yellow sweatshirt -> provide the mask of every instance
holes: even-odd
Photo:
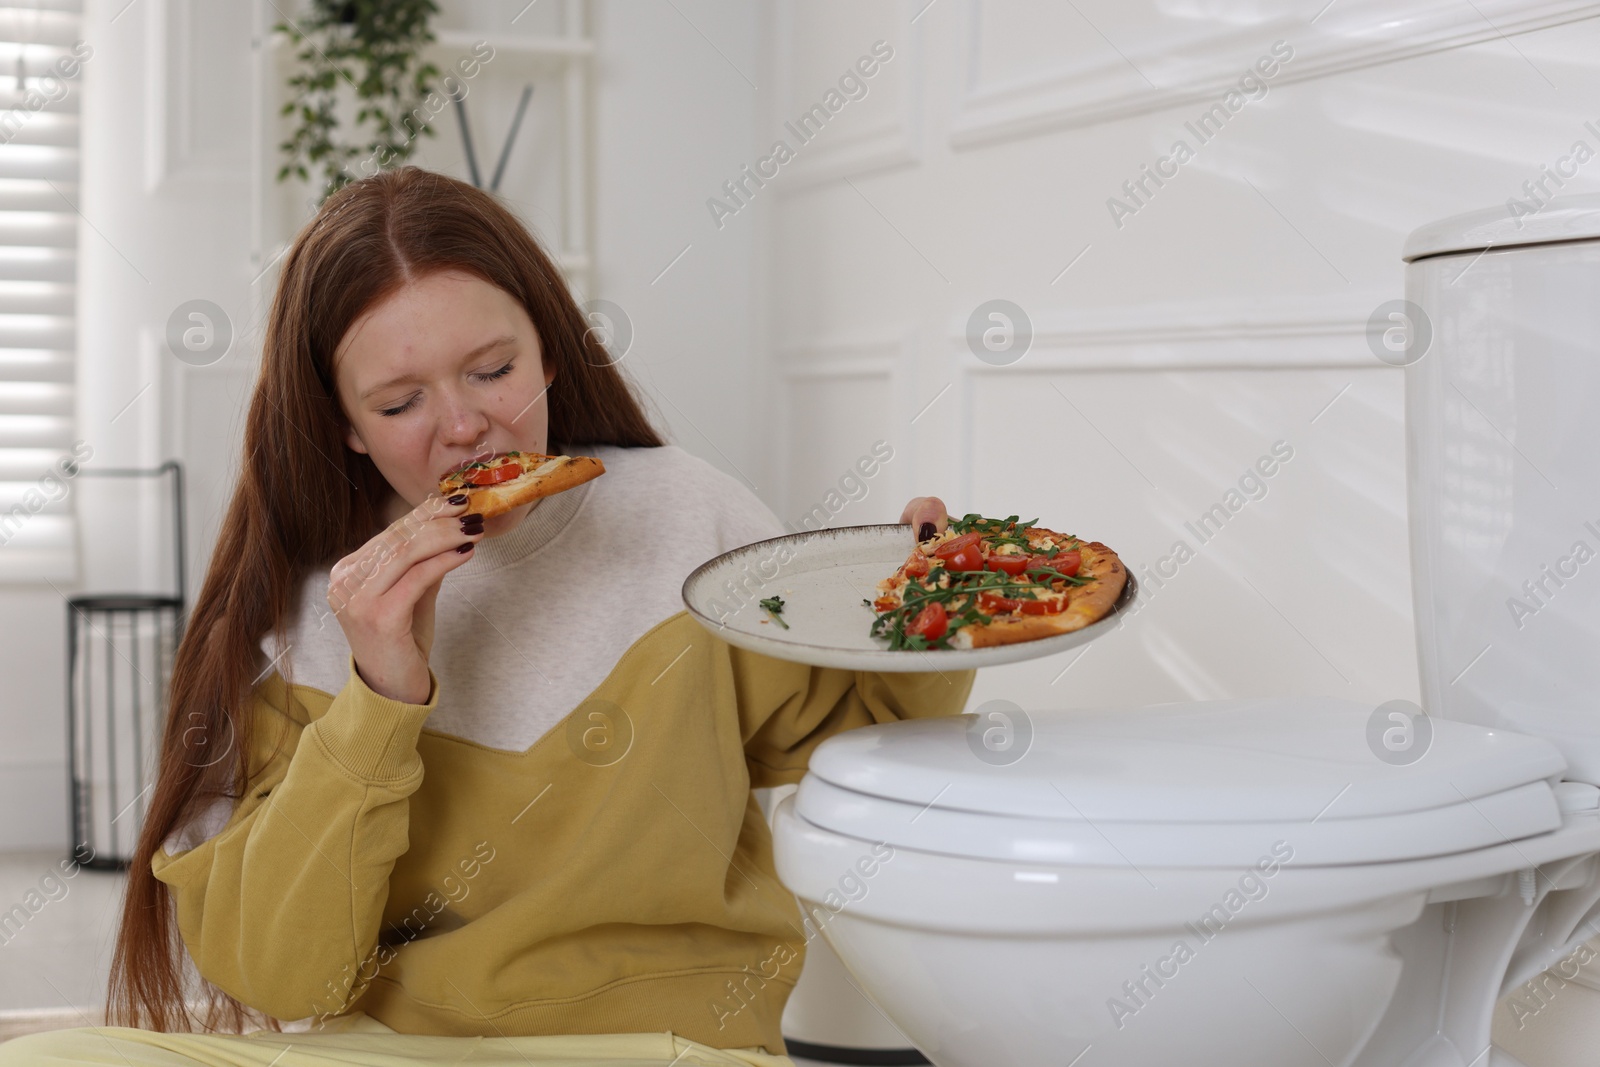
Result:
[[[785,532],[771,511],[739,483],[679,449],[584,448],[607,465],[602,478],[541,502],[515,531],[485,542],[440,592],[428,703],[414,706],[374,694],[360,678],[326,599],[327,571],[307,577],[285,648],[263,639],[251,786],[237,806],[219,800],[168,838],[151,868],[174,892],[180,934],[200,974],[243,1002],[281,1020],[306,1023],[359,1008],[401,1033],[499,1036],[670,1031],[714,1047],[784,1050],[779,1020],[803,960],[807,935],[796,901],[774,875],[769,830],[750,789],[799,781],[813,748],[833,733],[878,721],[960,713],[975,679],[970,672],[882,674],[813,668],[741,650],[706,632],[681,609],[680,586],[691,567],[730,547]]]

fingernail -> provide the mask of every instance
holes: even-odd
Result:
[[[469,536],[477,535],[484,532],[484,527],[482,522],[462,525],[462,532]]]
[[[456,550],[459,553],[464,554],[471,551],[474,546],[474,542],[465,542],[459,546]]]
[[[468,498],[466,494],[456,494],[447,498],[447,503],[453,505],[459,506],[468,502]]]
[[[470,513],[460,517],[460,521],[464,524],[473,523],[482,523],[484,516],[480,513]]]
[[[919,529],[919,541],[924,541],[932,538],[935,534],[935,524],[931,522],[924,522]]]

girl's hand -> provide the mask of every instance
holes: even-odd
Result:
[[[906,506],[900,518],[900,523],[912,523],[915,538],[920,542],[944,532],[949,521],[945,504],[937,497],[914,497]]]
[[[434,494],[353,553],[338,561],[331,570],[328,599],[346,636],[359,674],[370,689],[383,696],[410,704],[426,704],[430,689],[428,658],[433,639],[436,598],[444,575],[472,557],[470,547],[484,536],[481,516],[466,522],[466,495],[446,499]]]

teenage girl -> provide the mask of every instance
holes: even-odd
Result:
[[[256,1065],[617,1063],[788,1065],[779,1023],[807,943],[799,907],[774,874],[769,829],[751,789],[799,781],[816,744],[843,729],[900,718],[960,713],[974,672],[883,674],[814,668],[743,651],[709,634],[682,609],[680,585],[694,566],[731,548],[787,532],[771,510],[739,482],[661,438],[537,241],[494,196],[442,175],[407,166],[356,182],[331,195],[288,252],[270,315],[235,491],[175,660],[157,778],[131,867],[104,1026],[43,1033],[0,1044],[0,1064]],[[487,520],[436,491],[439,478],[465,461],[511,450],[598,456],[607,472],[586,484]],[[901,514],[925,537],[947,525],[943,501],[919,496]]]

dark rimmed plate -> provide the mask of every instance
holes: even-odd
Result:
[[[870,637],[878,581],[893,574],[916,544],[910,524],[882,524],[834,528],[786,535],[745,545],[699,565],[686,579],[681,593],[688,612],[709,631],[736,647],[815,666],[884,672],[962,670],[1026,661],[1081,646],[1117,627],[1138,592],[1132,573],[1108,616],[1078,631],[1026,642],[965,650],[889,651],[887,639]],[[787,629],[775,622],[758,601],[781,596]]]

